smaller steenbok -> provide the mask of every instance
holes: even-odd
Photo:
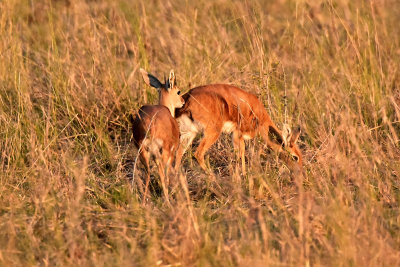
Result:
[[[282,133],[271,119],[263,105],[256,96],[237,87],[225,84],[214,84],[197,87],[192,89],[183,96],[185,103],[183,107],[176,110],[176,117],[180,125],[181,137],[181,147],[176,156],[177,167],[178,166],[184,152],[192,142],[198,132],[203,132],[204,136],[201,141],[195,153],[195,157],[202,168],[206,169],[204,158],[205,153],[216,141],[222,132],[229,133],[233,133],[233,144],[236,151],[241,159],[242,173],[246,174],[245,161],[245,140],[254,138],[256,135],[260,135],[264,140],[269,148],[277,152],[286,152],[286,158],[290,158],[302,167],[302,155],[296,143],[300,134],[300,127],[293,132],[289,129],[285,129]],[[269,137],[274,134],[275,139]]]
[[[143,199],[146,198],[150,177],[150,167],[149,162],[151,157],[155,156],[155,161],[158,166],[161,182],[166,199],[168,202],[168,185],[165,180],[168,179],[168,170],[174,158],[179,145],[179,140],[180,136],[179,127],[174,117],[175,113],[175,108],[183,107],[184,101],[180,94],[180,90],[176,87],[174,71],[170,70],[169,79],[163,84],[155,77],[144,70],[139,69],[146,84],[157,89],[159,96],[159,105],[145,105],[140,108],[133,122],[133,133],[134,143],[138,150],[141,161],[145,167],[146,171],[146,178],[145,191]]]

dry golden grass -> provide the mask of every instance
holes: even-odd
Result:
[[[400,118],[400,5],[394,0],[263,1],[203,0],[150,1],[7,0],[0,3],[0,264],[4,266],[16,265],[161,266],[255,266],[276,265],[391,266],[400,264],[400,156],[399,152]],[[195,86],[210,83],[231,83],[258,94],[275,122],[281,126],[284,120],[283,95],[287,89],[290,123],[302,126],[301,147],[305,157],[304,177],[295,176],[259,142],[248,142],[246,156],[249,173],[246,177],[240,176],[229,137],[223,136],[210,151],[208,159],[216,177],[201,172],[190,151],[185,155],[182,174],[172,178],[169,207],[163,200],[155,171],[150,198],[143,206],[139,188],[143,170],[139,164],[135,173],[133,164],[136,152],[132,143],[130,118],[143,103],[156,103],[157,93],[144,85],[138,72],[139,66],[161,77],[173,67],[184,92]]]

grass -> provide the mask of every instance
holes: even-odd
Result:
[[[84,265],[185,266],[346,265],[399,265],[400,259],[400,163],[399,143],[400,125],[400,31],[398,25],[400,8],[395,1],[236,1],[230,0],[204,1],[68,1],[20,1],[0,1],[0,223],[0,265]],[[248,176],[240,176],[229,136],[224,136],[210,149],[208,160],[215,174],[214,178],[200,170],[190,151],[185,155],[182,172],[171,180],[170,207],[163,201],[156,171],[151,186],[151,200],[142,205],[140,188],[143,169],[139,164],[135,173],[133,163],[137,153],[133,146],[130,119],[143,103],[157,103],[157,94],[142,83],[138,70],[141,66],[160,77],[173,68],[178,77],[178,84],[184,93],[194,86],[211,83],[232,83],[258,95],[277,124],[281,126],[284,121],[284,95],[287,91],[289,121],[293,126],[300,125],[303,131],[300,144],[304,155],[304,177],[296,176],[257,140],[246,144]]]

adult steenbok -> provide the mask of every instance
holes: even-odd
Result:
[[[168,200],[168,186],[165,182],[166,178],[168,179],[168,169],[174,158],[179,144],[179,127],[174,117],[175,113],[175,108],[183,107],[184,101],[180,95],[180,91],[175,82],[175,76],[172,70],[169,75],[169,79],[163,84],[155,77],[144,70],[139,69],[146,84],[157,89],[159,96],[159,105],[147,105],[143,106],[139,109],[138,113],[133,122],[133,133],[134,143],[138,150],[140,158],[145,167],[146,173],[146,180],[144,198],[146,198],[150,175],[149,163],[151,156],[154,156],[158,168],[162,186],[167,202]]]
[[[295,131],[286,130],[283,134],[276,126],[268,114],[263,105],[256,96],[237,87],[224,84],[216,84],[197,87],[192,89],[182,97],[185,101],[184,107],[176,109],[176,117],[180,125],[181,137],[181,147],[176,156],[177,168],[184,152],[192,142],[198,132],[203,131],[204,135],[195,153],[195,157],[202,168],[206,169],[204,158],[205,153],[216,141],[222,132],[229,133],[233,132],[233,140],[234,148],[238,151],[238,155],[241,159],[242,173],[246,174],[245,161],[245,145],[244,140],[253,139],[258,133],[264,139],[268,147],[277,152],[282,152],[287,151],[289,157],[301,166],[302,164],[302,155],[296,143],[300,134],[300,127]],[[270,138],[270,133],[277,137],[274,139]]]

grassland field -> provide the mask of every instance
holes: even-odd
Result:
[[[400,266],[400,260],[400,3],[396,0],[298,0],[217,0],[213,1],[157,0],[2,0],[0,4],[0,266]],[[301,126],[300,146],[304,159],[304,175],[296,175],[257,139],[246,143],[247,175],[240,175],[240,162],[236,160],[230,136],[224,134],[206,155],[214,176],[202,171],[192,156],[197,143],[184,155],[182,170],[171,177],[170,206],[163,199],[157,172],[153,171],[149,199],[143,204],[142,193],[143,166],[135,163],[137,153],[132,141],[132,117],[142,104],[157,103],[157,92],[142,81],[138,68],[143,68],[161,78],[173,68],[183,93],[196,86],[213,83],[231,83],[257,95],[279,128],[286,120],[293,126]],[[284,103],[285,91],[287,95],[287,118]]]

